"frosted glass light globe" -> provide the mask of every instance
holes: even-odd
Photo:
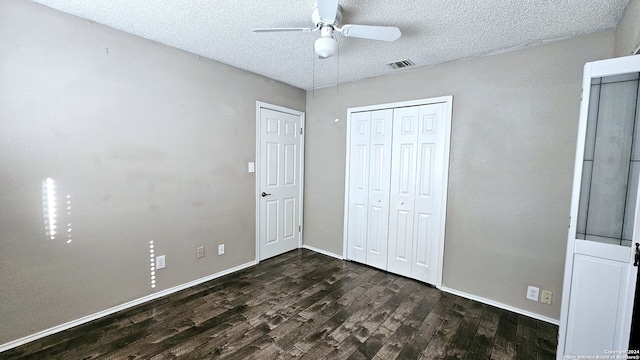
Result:
[[[336,54],[338,47],[337,41],[331,37],[320,37],[315,41],[314,45],[314,49],[317,55],[323,58],[327,58],[332,56]]]

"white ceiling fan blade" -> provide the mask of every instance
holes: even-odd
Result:
[[[352,37],[385,41],[389,41],[389,42],[397,40],[401,36],[401,32],[398,27],[381,26],[359,25],[345,25],[339,30],[344,36]]]
[[[307,28],[260,28],[252,30],[254,32],[310,32],[315,30],[317,29]]]
[[[321,19],[329,23],[333,23],[335,21],[338,7],[338,0],[317,0],[318,10],[319,15]]]

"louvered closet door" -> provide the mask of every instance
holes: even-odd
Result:
[[[389,197],[391,166],[391,150],[393,109],[388,109],[371,112],[370,131],[369,190],[368,225],[366,264],[387,270],[388,225],[389,209]]]

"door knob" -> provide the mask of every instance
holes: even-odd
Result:
[[[377,202],[380,203],[381,201],[381,199],[377,199]]]
[[[268,193],[262,192],[261,196],[264,197],[271,195],[272,194]]]
[[[404,202],[402,201],[401,200],[400,205],[404,205]]]

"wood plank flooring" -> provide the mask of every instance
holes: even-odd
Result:
[[[322,359],[554,359],[557,342],[557,326],[442,292],[425,284],[355,263],[342,261],[306,250],[295,250],[241,271],[24,345],[0,354],[1,359]]]

